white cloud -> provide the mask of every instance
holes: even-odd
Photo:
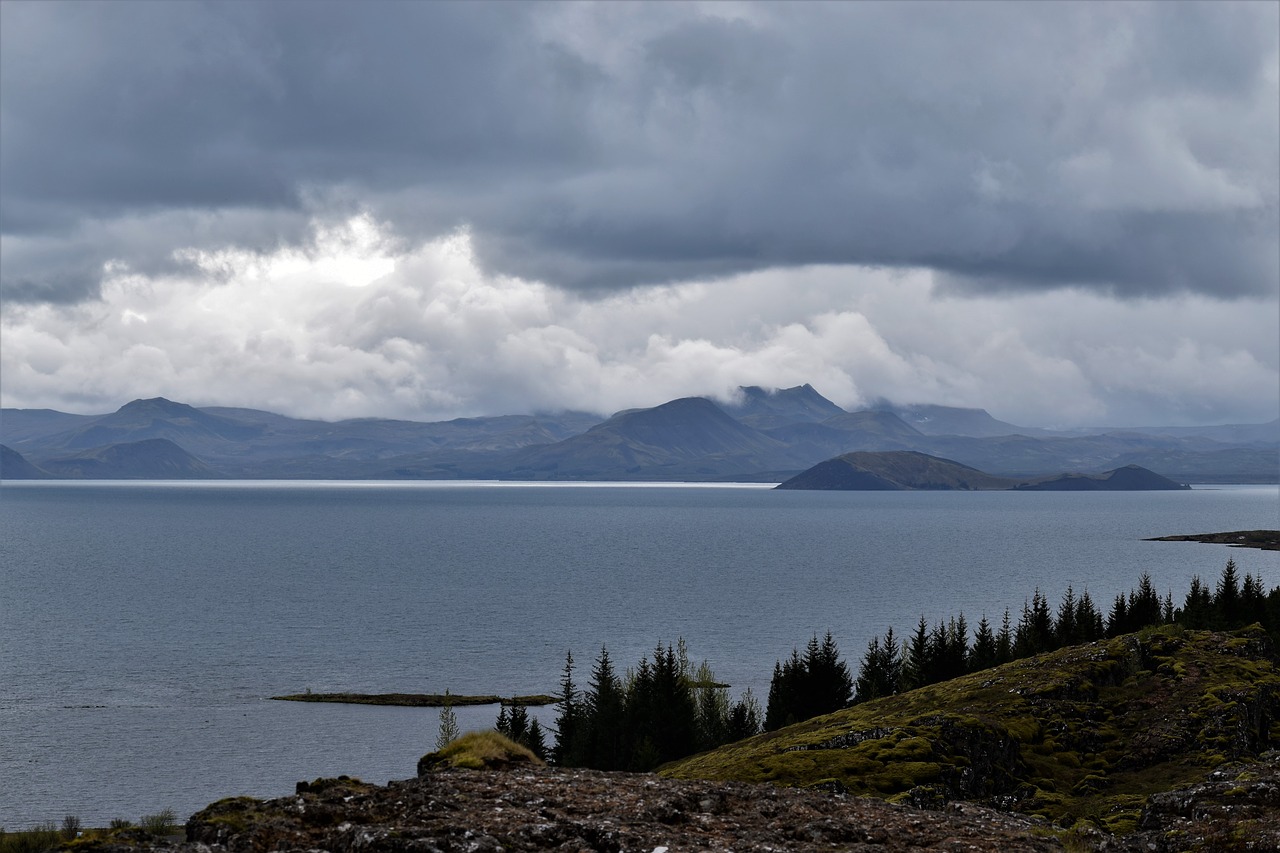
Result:
[[[390,240],[381,224],[362,214],[343,222],[316,223],[305,249],[190,251],[188,269],[145,275],[118,263],[106,267],[101,300],[73,305],[16,305],[5,310],[1,355],[3,405],[101,413],[134,398],[162,395],[199,405],[242,405],[313,417],[387,416],[420,419],[572,408],[606,412],[696,394],[726,396],[739,384],[786,386],[807,382],[847,408],[879,398],[986,407],[999,417],[1033,425],[1265,420],[1276,416],[1280,372],[1274,300],[1223,302],[1192,296],[1132,302],[1068,290],[1011,298],[947,296],[936,291],[932,273],[838,266],[767,270],[727,279],[631,290],[592,300],[525,279],[488,274],[479,267],[465,231],[412,247]]]

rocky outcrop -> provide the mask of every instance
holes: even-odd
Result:
[[[320,780],[301,786],[297,795],[266,801],[238,798],[218,802],[190,818],[186,843],[151,847],[182,853],[264,853],[294,849],[373,853],[419,853],[523,851],[769,851],[858,850],[867,853],[932,850],[1057,852],[1065,849],[1046,823],[961,803],[940,811],[927,811],[819,790],[784,789],[768,785],[665,780],[651,775],[578,770],[531,769],[506,771],[450,771],[376,787],[353,780]]]
[[[1144,853],[1280,849],[1280,753],[1272,752],[1256,763],[1222,766],[1201,783],[1148,798],[1137,833],[1117,837],[1087,826],[1065,831],[1042,820],[957,802],[933,811],[849,796],[827,788],[796,789],[754,784],[670,780],[651,775],[534,767],[500,771],[451,770],[379,786],[344,777],[300,783],[295,795],[267,801],[241,797],[220,801],[195,814],[186,825],[186,841],[152,839],[137,831],[119,831],[113,838],[75,841],[76,849],[106,853],[149,850],[176,853],[266,853],[307,850],[373,853],[432,853],[518,851],[797,851],[832,850],[890,853],[897,851],[962,850],[980,853],[1069,850]]]
[[[1177,851],[1280,850],[1280,751],[1266,753],[1259,762],[1225,765],[1212,772],[1206,781],[1192,786],[1151,796],[1140,820],[1140,831],[1128,840],[1133,848],[1168,853]]]

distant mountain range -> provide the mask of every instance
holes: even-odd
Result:
[[[854,452],[913,451],[1021,482],[1072,471],[1090,476],[1136,464],[1180,483],[1275,483],[1280,481],[1280,420],[1265,424],[1058,432],[1007,424],[978,409],[881,403],[862,411],[847,412],[807,385],[784,389],[742,388],[731,402],[686,397],[651,408],[626,410],[606,419],[582,412],[466,418],[438,423],[366,418],[333,422],[291,418],[259,410],[224,407],[197,408],[162,398],[132,401],[115,412],[94,417],[44,410],[0,409],[0,478],[453,479],[713,481],[781,482],[821,462]]]

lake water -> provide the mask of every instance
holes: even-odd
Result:
[[[1037,586],[1055,603],[1068,585],[1089,591],[1103,609],[1145,571],[1180,600],[1193,573],[1215,579],[1229,555],[1271,586],[1280,583],[1280,554],[1191,543],[1142,542],[1144,536],[1280,527],[1280,490],[1270,485],[1143,493],[818,493],[735,486],[424,483],[78,483],[5,483],[0,493],[0,827],[15,829],[74,813],[88,826],[173,808],[182,818],[223,795],[289,795],[296,781],[345,773],[376,782],[408,777],[437,736],[437,710],[269,702],[268,696],[301,691],[555,693],[567,649],[574,650],[581,684],[603,642],[620,668],[633,664],[657,643],[685,638],[695,661],[705,658],[736,693],[749,686],[763,702],[774,661],[829,628],[854,667],[872,635],[964,611],[970,622],[1018,609]],[[459,709],[462,729],[492,726],[495,707]]]

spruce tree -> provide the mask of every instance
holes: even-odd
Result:
[[[1193,575],[1190,582],[1190,587],[1184,600],[1183,608],[1178,615],[1178,622],[1186,627],[1196,629],[1208,628],[1213,620],[1213,602],[1211,594],[1198,575]]]
[[[506,735],[512,740],[527,746],[529,722],[529,716],[526,708],[521,705],[513,705],[510,713],[509,730]]]
[[[873,637],[870,642],[856,681],[855,697],[857,702],[864,702],[879,697],[893,695],[900,692],[902,664],[901,652],[891,627],[886,633],[883,641],[878,637]]]
[[[761,731],[762,715],[757,701],[748,687],[733,706],[730,712],[728,727],[728,742],[734,742],[753,736]]]
[[[573,657],[571,651],[567,653],[562,677],[554,744],[552,751],[553,761],[560,766],[580,766],[583,759],[582,735],[580,723],[581,715],[577,691],[573,681]]]
[[[1218,582],[1214,599],[1215,621],[1215,627],[1222,629],[1229,629],[1235,627],[1239,616],[1240,596],[1237,567],[1233,558],[1229,558]]]
[[[1129,631],[1135,631],[1145,627],[1162,624],[1162,604],[1149,573],[1145,572],[1141,575],[1137,590],[1130,593],[1128,612]]]
[[[802,693],[806,672],[797,650],[793,649],[792,656],[785,662],[776,662],[767,702],[765,722],[764,726],[766,731],[772,731],[802,720],[803,700]]]
[[[1072,586],[1069,584],[1059,606],[1057,619],[1053,631],[1056,643],[1059,647],[1075,645],[1080,641],[1080,631],[1077,624],[1078,605]]]
[[[677,655],[672,646],[668,645],[665,650],[660,646],[655,650],[653,670],[653,726],[651,734],[660,762],[665,762],[691,754],[696,750],[696,708],[687,671],[687,659]]]
[[[446,688],[444,703],[439,712],[439,729],[436,740],[436,749],[441,751],[459,737],[459,728],[453,708],[451,692]]]
[[[805,659],[808,701],[808,706],[802,710],[809,717],[825,714],[847,706],[851,702],[853,691],[853,679],[845,662],[841,660],[838,648],[832,634],[829,630],[819,644],[815,635]]]
[[[606,648],[602,646],[601,651],[593,666],[589,690],[585,698],[584,728],[586,732],[587,766],[608,770],[623,769],[626,763],[623,747],[624,725],[623,715],[624,709],[621,687]]]
[[[537,718],[536,717],[531,720],[524,742],[527,747],[541,760],[546,762],[548,755],[544,732]]]
[[[967,621],[962,611],[957,617],[948,620],[946,649],[943,663],[945,680],[965,675],[969,651],[968,632]]]
[[[985,614],[981,618],[975,633],[975,641],[969,655],[967,669],[971,672],[981,671],[997,665],[997,643],[995,634]]]
[[[909,639],[903,665],[903,686],[904,690],[914,689],[928,684],[929,632],[927,621],[922,614],[913,633]]]
[[[1103,637],[1105,633],[1102,617],[1096,608],[1087,588],[1087,586],[1077,602],[1076,629],[1082,642],[1093,642]]]
[[[1003,615],[1001,627],[996,639],[996,659],[998,664],[1008,663],[1014,659],[1014,642],[1011,628],[1010,613],[1007,607]]]
[[[1112,609],[1107,621],[1106,636],[1113,637],[1130,632],[1130,623],[1126,599],[1123,594],[1118,594],[1114,600]]]

